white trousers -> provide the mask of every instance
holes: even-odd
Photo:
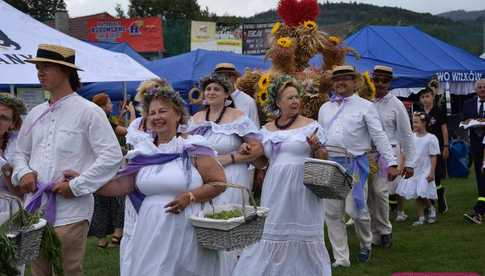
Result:
[[[380,236],[390,234],[392,233],[392,225],[389,218],[389,192],[395,193],[395,189],[400,179],[399,177],[392,181],[387,181],[387,175],[379,176],[377,173],[376,175],[370,176],[368,180],[369,185],[368,190],[368,206],[371,219],[371,229],[373,236],[375,242],[380,242]],[[400,150],[399,145],[393,148],[397,160],[400,160]],[[370,158],[377,158],[377,154],[370,153]]]
[[[371,248],[372,239],[372,235],[370,227],[370,217],[367,206],[359,212],[356,207],[352,195],[352,190],[344,200],[325,199],[325,221],[327,225],[329,238],[332,248],[334,258],[336,263],[347,265],[350,265],[350,261],[348,241],[347,233],[345,224],[343,220],[346,212],[354,221],[354,225],[357,236],[360,241],[360,248],[364,247]],[[365,201],[367,201],[367,182],[364,191],[365,197]]]

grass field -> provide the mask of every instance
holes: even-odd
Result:
[[[408,221],[403,223],[394,223],[394,243],[391,249],[374,248],[371,261],[366,264],[360,264],[352,260],[352,268],[344,268],[336,270],[333,275],[339,276],[352,275],[390,275],[394,272],[414,271],[429,272],[433,271],[440,272],[478,272],[485,276],[485,225],[475,225],[464,223],[463,213],[469,211],[476,197],[476,190],[474,178],[465,179],[448,179],[444,181],[447,192],[448,201],[450,209],[447,214],[439,217],[437,224],[414,227],[410,225],[415,219],[414,202],[407,202],[406,211],[409,216]],[[113,248],[105,249],[97,249],[95,239],[89,238],[88,243],[85,264],[86,275],[101,275],[106,276],[119,275],[119,268],[118,263],[119,257],[118,250]],[[358,249],[358,241],[354,234],[354,230],[349,228],[352,258],[356,256]],[[327,240],[327,247],[331,253],[330,245]]]

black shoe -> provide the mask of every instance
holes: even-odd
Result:
[[[381,247],[384,248],[391,248],[392,246],[392,234],[383,234],[385,235],[381,235]]]
[[[437,202],[437,208],[439,213],[442,214],[449,212],[448,211],[448,207],[446,197],[445,188],[443,187],[437,190],[438,199]]]
[[[470,214],[464,214],[465,219],[470,222],[477,224],[482,224],[483,222],[483,216],[477,213],[472,213]]]
[[[371,249],[366,247],[364,247],[360,249],[358,256],[358,261],[363,263],[367,263],[370,259],[371,255]]]
[[[396,212],[397,208],[397,195],[395,194],[391,194],[393,195],[389,195],[389,200],[390,212]]]

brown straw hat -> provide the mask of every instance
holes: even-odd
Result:
[[[393,71],[392,67],[381,65],[377,65],[374,67],[373,76],[374,77],[378,76],[387,78],[391,79],[395,78],[393,76]]]
[[[37,57],[26,60],[26,62],[33,63],[35,64],[40,62],[44,62],[53,63],[61,65],[75,69],[80,71],[84,71],[75,65],[75,50],[73,49],[57,45],[45,44],[39,44],[36,56]]]
[[[332,71],[332,79],[341,76],[345,76],[349,75],[357,77],[358,76],[358,72],[355,70],[354,66],[350,65],[342,65],[340,66],[336,66]]]
[[[232,74],[238,77],[240,76],[240,74],[237,70],[234,64],[228,63],[220,63],[216,65],[213,72],[214,74],[223,73],[228,74]]]

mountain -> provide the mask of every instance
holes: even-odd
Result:
[[[450,19],[456,21],[461,21],[476,20],[482,17],[482,21],[485,22],[485,10],[471,11],[460,10],[456,10],[443,13],[437,14],[437,16],[438,16]]]
[[[319,26],[325,31],[345,37],[359,30],[366,25],[413,25],[433,36],[455,46],[465,49],[473,54],[480,55],[482,52],[482,24],[479,18],[475,20],[457,21],[441,16],[437,16],[427,13],[419,13],[395,7],[381,7],[369,4],[355,3],[328,3],[320,4],[320,15],[318,19]],[[277,20],[281,20],[274,9],[254,15],[256,16],[242,19],[245,22],[273,22]]]

